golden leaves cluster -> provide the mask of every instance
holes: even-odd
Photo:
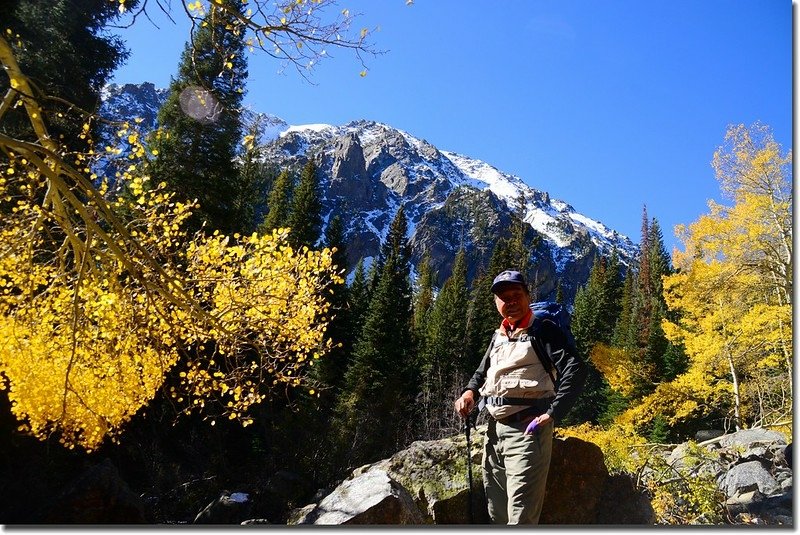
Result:
[[[174,312],[145,288],[133,282],[125,263],[91,230],[69,219],[48,200],[47,183],[35,167],[24,159],[13,159],[2,167],[5,175],[13,178],[0,185],[4,216],[0,228],[0,373],[8,390],[13,412],[22,423],[21,429],[41,438],[57,430],[60,441],[69,447],[80,445],[88,449],[96,448],[106,436],[115,437],[122,424],[151,399],[162,383],[165,372],[176,362],[180,332],[167,326]],[[153,218],[159,212],[151,205],[150,215],[140,214],[143,219]],[[152,201],[160,193],[154,192],[146,197]],[[96,213],[87,202],[88,213]],[[140,223],[131,219],[131,228]]]
[[[331,250],[314,251],[307,248],[297,251],[287,244],[289,229],[283,228],[261,236],[254,234],[235,241],[219,234],[190,242],[186,250],[187,281],[195,298],[207,304],[215,320],[208,333],[192,334],[186,341],[198,348],[197,354],[211,357],[193,359],[183,379],[191,408],[205,402],[196,400],[215,398],[227,417],[249,423],[245,413],[251,405],[261,402],[272,391],[279,387],[294,387],[302,384],[304,371],[331,348],[331,341],[325,337],[329,307],[324,291],[329,284],[343,282],[335,272]],[[201,345],[213,339],[213,347]],[[176,390],[172,397],[180,398],[182,394]]]
[[[177,202],[164,183],[153,185],[139,163],[149,155],[134,125],[120,124],[116,137],[131,148],[125,156],[118,145],[78,155],[65,152],[49,135],[27,79],[16,64],[10,46],[0,37],[0,59],[22,91],[6,95],[5,108],[23,103],[39,140],[36,144],[0,135],[0,149],[5,157],[0,163],[0,231],[0,388],[6,389],[21,430],[42,438],[55,434],[65,446],[94,450],[107,438],[117,440],[125,424],[164,387],[166,375],[174,368],[179,379],[170,389],[173,396],[187,411],[201,410],[210,417],[225,417],[249,423],[248,409],[276,390],[300,386],[309,363],[325,354],[331,343],[325,339],[328,305],[323,297],[330,283],[339,282],[330,251],[293,250],[286,242],[287,228],[262,237],[187,235],[184,225],[195,205]],[[95,177],[91,172],[93,160],[101,156],[116,159],[114,177]],[[91,127],[87,121],[82,133],[88,138]]]

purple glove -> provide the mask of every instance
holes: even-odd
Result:
[[[538,418],[534,418],[528,425],[525,431],[525,434],[533,434],[538,424]]]

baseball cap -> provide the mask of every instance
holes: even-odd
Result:
[[[492,284],[491,289],[492,293],[496,293],[500,286],[507,283],[521,284],[527,291],[527,285],[523,276],[519,271],[507,270],[496,276]]]

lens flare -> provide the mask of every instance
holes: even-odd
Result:
[[[191,85],[185,88],[181,93],[179,99],[181,109],[189,116],[202,123],[207,124],[215,122],[222,111],[222,107],[211,92],[198,86]]]

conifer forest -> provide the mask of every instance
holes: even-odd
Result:
[[[261,165],[256,125],[241,110],[250,61],[284,61],[291,68],[321,57],[325,48],[342,50],[335,60],[372,51],[369,33],[352,30],[333,0],[195,2],[173,16],[192,16],[194,24],[153,133],[141,134],[135,121],[111,126],[130,154],[101,177],[93,172],[95,159],[120,149],[98,144],[100,90],[127,55],[126,44],[103,31],[125,13],[159,8],[154,0],[12,0],[0,13],[0,253],[0,463],[5,497],[12,478],[31,478],[28,493],[44,492],[99,459],[111,458],[133,490],[169,493],[191,480],[213,477],[223,484],[288,470],[305,478],[310,489],[332,488],[358,466],[384,459],[415,441],[459,435],[463,425],[452,406],[476,368],[499,321],[490,288],[494,275],[509,267],[533,276],[524,221],[516,216],[509,237],[492,241],[491,260],[469,277],[466,251],[457,252],[450,275],[440,284],[428,258],[412,271],[407,214],[401,206],[374,262],[348,266],[344,219],[323,220],[318,168],[312,159],[299,171]],[[647,445],[691,441],[699,430],[768,428],[792,438],[793,372],[792,153],[776,142],[768,124],[731,125],[709,158],[725,201],[678,228],[679,249],[667,251],[658,217],[642,205],[637,257],[626,265],[617,254],[595,257],[589,277],[570,301],[560,293],[540,297],[563,301],[569,310],[578,352],[590,369],[583,393],[557,432],[597,443],[610,470],[634,473],[649,462]],[[685,499],[677,503],[675,478],[648,487],[660,523],[721,523],[720,506],[695,487],[680,488]],[[183,113],[180,100],[190,87],[205,88],[198,101],[213,95],[215,110],[200,120]],[[280,505],[276,519],[309,498],[303,495]]]

